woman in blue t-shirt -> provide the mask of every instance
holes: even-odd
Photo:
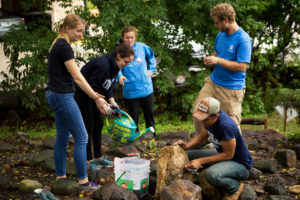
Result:
[[[121,41],[133,48],[135,55],[134,60],[125,68],[119,71],[118,80],[122,87],[123,95],[129,111],[130,116],[132,117],[138,127],[139,111],[140,105],[143,110],[146,124],[146,128],[151,127],[155,128],[154,111],[154,101],[152,77],[153,72],[156,70],[156,60],[153,52],[151,48],[145,44],[140,42],[136,42],[137,33],[137,29],[132,26],[125,26],[122,31],[122,37]],[[152,135],[149,133],[144,136],[144,138],[152,138],[156,134]]]
[[[54,112],[57,132],[56,143],[54,149],[54,156],[56,171],[56,179],[66,178],[66,155],[68,142],[71,133],[74,139],[74,161],[76,166],[78,182],[84,190],[95,189],[90,184],[88,180],[86,158],[86,146],[88,139],[88,137],[80,111],[74,99],[75,86],[74,81],[90,98],[94,100],[101,113],[107,114],[113,111],[108,105],[103,96],[95,92],[90,86],[80,72],[74,57],[74,53],[70,44],[81,39],[85,28],[85,22],[81,17],[75,14],[68,14],[59,26],[57,38],[53,41],[48,58],[48,82],[46,90],[46,97],[49,104]]]

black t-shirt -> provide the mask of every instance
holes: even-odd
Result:
[[[49,89],[55,92],[64,93],[70,93],[75,91],[75,86],[73,79],[71,75],[68,71],[64,63],[64,62],[74,58],[74,53],[71,47],[64,38],[59,38],[55,43],[52,48],[48,57],[48,79],[47,89]]]
[[[105,55],[97,57],[91,60],[82,67],[81,72],[89,84],[94,90],[100,94],[104,95],[108,99],[112,97],[113,95],[112,90],[116,82],[116,78],[118,74],[119,70],[119,69],[116,64],[115,57],[113,53],[109,53]],[[80,89],[77,85],[76,89],[80,91]]]

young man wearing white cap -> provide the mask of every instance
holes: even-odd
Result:
[[[250,153],[243,139],[235,122],[224,112],[220,108],[220,103],[216,98],[208,97],[199,101],[197,112],[192,116],[202,123],[202,128],[200,134],[196,135],[189,143],[185,143],[184,141],[180,140],[174,143],[174,145],[180,145],[185,151],[205,142],[209,137],[216,150],[208,149],[190,150],[186,152],[190,161],[185,167],[198,169],[203,168],[207,168],[204,175],[208,183],[224,190],[225,194],[222,200],[234,200],[238,198],[243,188],[243,184],[240,184],[239,180],[243,180],[248,179],[253,163]]]

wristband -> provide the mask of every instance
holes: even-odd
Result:
[[[97,95],[95,99],[94,97],[94,101],[96,101],[100,98],[102,98],[97,92],[96,96]]]

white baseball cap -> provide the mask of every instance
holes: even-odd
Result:
[[[198,107],[197,111],[194,115],[195,118],[201,121],[205,120],[207,118],[211,115],[213,115],[219,113],[220,109],[220,102],[216,99],[211,97],[207,97],[207,98],[202,99],[199,104]]]

